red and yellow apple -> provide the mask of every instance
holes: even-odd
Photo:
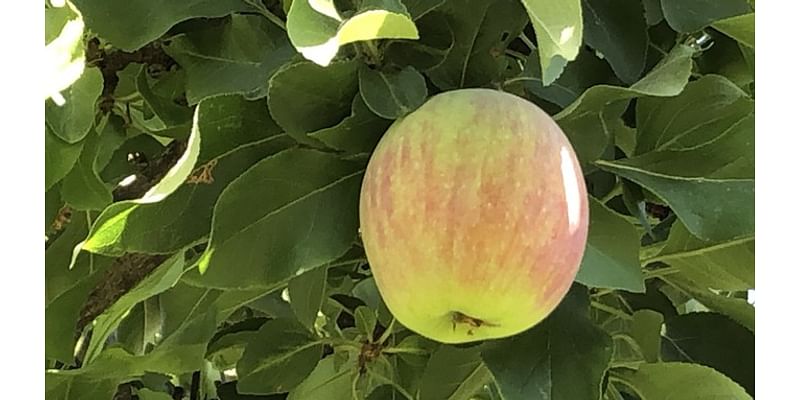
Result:
[[[459,343],[511,336],[530,328],[545,318],[563,299],[576,276],[586,243],[588,224],[587,194],[579,163],[567,138],[550,116],[530,102],[514,95],[488,89],[463,89],[436,94],[414,112],[398,120],[388,129],[371,157],[364,178],[360,200],[360,228],[365,251],[382,298],[398,321],[418,334],[445,343]]]

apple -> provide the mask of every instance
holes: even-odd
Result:
[[[366,254],[380,294],[398,322],[420,335],[445,343],[460,343],[511,336],[531,328],[551,313],[565,296],[576,275],[586,244],[588,225],[588,201],[580,165],[566,136],[551,117],[531,102],[514,95],[490,89],[462,89],[437,94],[412,113],[394,122],[380,141],[368,163],[360,195],[360,230]]]

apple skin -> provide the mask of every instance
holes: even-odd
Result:
[[[383,136],[369,161],[360,196],[360,226],[364,247],[380,294],[397,320],[415,333],[443,343],[460,343],[511,336],[531,328],[553,311],[569,290],[579,268],[586,243],[588,227],[588,201],[581,169],[570,143],[551,117],[532,103],[514,95],[489,89],[460,89],[435,95],[418,109],[393,124]]]

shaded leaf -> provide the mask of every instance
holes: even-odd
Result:
[[[245,2],[240,0],[192,0],[164,3],[152,0],[140,1],[112,0],[74,0],[74,4],[81,12],[88,28],[120,49],[128,51],[133,51],[158,38],[167,32],[171,27],[179,22],[198,17],[221,17],[237,11],[245,11],[249,9]]]
[[[519,35],[527,22],[522,6],[516,0],[511,2],[494,0],[488,1],[478,0],[458,1],[450,0],[436,10],[445,16],[454,36],[454,44],[443,61],[426,72],[431,81],[439,88],[445,90],[469,87],[479,87],[498,79],[506,68],[508,62],[504,52],[509,43]]]
[[[338,368],[335,364],[333,357],[328,357],[321,360],[313,370],[309,376],[289,393],[288,400],[313,400],[348,399],[353,398],[351,386],[356,372],[353,368],[352,364],[346,364]]]
[[[415,69],[409,66],[397,72],[381,71],[365,67],[359,68],[359,86],[361,96],[365,103],[376,115],[388,119],[396,119],[408,114],[420,106],[425,100],[427,96],[427,89],[424,77]]]
[[[322,342],[316,338],[306,329],[295,321],[278,319],[266,322],[251,339],[248,343],[244,353],[236,366],[239,379],[237,388],[240,393],[251,394],[266,394],[290,391],[308,376],[314,368],[322,353]]]
[[[348,115],[352,100],[358,90],[356,62],[336,62],[325,68],[310,62],[300,62],[285,66],[276,72],[269,81],[268,97],[270,113],[276,122],[288,133],[307,133],[335,125]]]
[[[632,316],[630,336],[637,342],[646,362],[651,363],[660,361],[661,349],[661,331],[664,317],[661,313],[651,310],[644,309],[634,312]]]
[[[83,141],[72,144],[66,142],[59,138],[47,125],[45,128],[45,189],[46,191],[53,187],[56,183],[66,176],[76,163],[82,151],[84,145]]]
[[[690,362],[710,367],[724,374],[738,383],[754,396],[755,362],[755,339],[753,333],[725,316],[713,313],[702,312],[681,315],[670,318],[665,321],[663,352],[665,361],[677,361]]]
[[[261,16],[234,14],[224,24],[205,26],[201,29],[171,38],[170,43],[164,47],[165,51],[179,63],[186,71],[186,97],[189,104],[193,105],[206,98],[224,94],[243,94],[249,99],[265,97],[270,76],[282,65],[290,60],[295,53],[282,30]]]
[[[710,310],[726,315],[754,333],[755,331],[755,311],[754,306],[744,299],[735,297],[729,297],[698,285],[690,277],[683,274],[678,274],[662,278],[664,280],[690,294],[695,300],[700,302]]]
[[[106,139],[111,136],[93,131],[84,141],[83,148],[75,166],[63,179],[61,189],[62,198],[76,210],[101,210],[113,201],[110,188],[99,177],[96,165],[101,140]]]
[[[346,117],[339,123],[331,127],[321,129],[308,134],[313,138],[334,149],[350,154],[371,153],[384,133],[392,122],[379,117],[369,110],[362,97],[358,94],[353,100],[350,116]]]
[[[587,44],[600,52],[611,66],[616,74],[623,82],[633,83],[640,77],[644,69],[648,45],[647,24],[644,17],[644,11],[641,0],[582,0],[584,39]]]
[[[675,30],[682,33],[688,33],[696,31],[709,25],[715,21],[743,14],[749,13],[752,9],[746,0],[729,0],[725,1],[707,0],[661,0],[661,4],[664,16],[668,24]]]
[[[486,384],[491,381],[491,373],[480,357],[480,351],[478,347],[468,348],[460,348],[444,345],[432,354],[424,371],[420,384],[419,395],[419,400],[468,400]]]
[[[639,237],[633,225],[594,198],[590,196],[590,219],[587,245],[576,281],[590,287],[602,287],[620,289],[635,292],[645,292],[644,281],[639,260]]]
[[[264,159],[245,172],[224,190],[215,207],[211,238],[207,249],[199,263],[204,284],[220,287],[273,287],[304,271],[330,262],[346,252],[356,235],[357,225],[357,201],[363,169],[359,165],[338,159],[332,155],[309,150],[292,149]]]
[[[612,343],[610,337],[601,329],[593,324],[588,317],[588,295],[584,288],[575,286],[557,308],[544,322],[521,334],[489,344],[482,352],[483,359],[491,371],[504,399],[511,400],[523,399],[528,400],[540,399],[565,400],[598,398],[600,394],[600,385],[612,355]]]
[[[45,374],[45,395],[47,399],[62,400],[87,399],[109,399],[113,398],[118,386],[119,382],[113,378],[109,379],[94,380],[65,373],[58,370],[48,370]]]
[[[437,66],[443,62],[453,47],[455,42],[453,29],[451,28],[446,15],[440,12],[435,11],[427,14],[414,22],[418,29],[420,38],[414,41],[400,40],[389,41],[384,50],[384,59],[399,66],[412,66],[422,71],[426,71]],[[433,4],[433,2],[424,1],[424,4]]]
[[[314,332],[314,324],[318,314],[322,306],[325,295],[327,272],[327,268],[321,267],[306,272],[291,279],[288,284],[288,288],[291,308],[300,323],[310,331]]]

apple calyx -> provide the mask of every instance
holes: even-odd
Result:
[[[494,327],[498,327],[500,325],[496,324],[490,323],[478,318],[472,317],[458,311],[453,311],[452,316],[453,330],[455,331],[458,324],[464,324],[468,326],[467,335],[474,335],[473,330],[484,326]]]

